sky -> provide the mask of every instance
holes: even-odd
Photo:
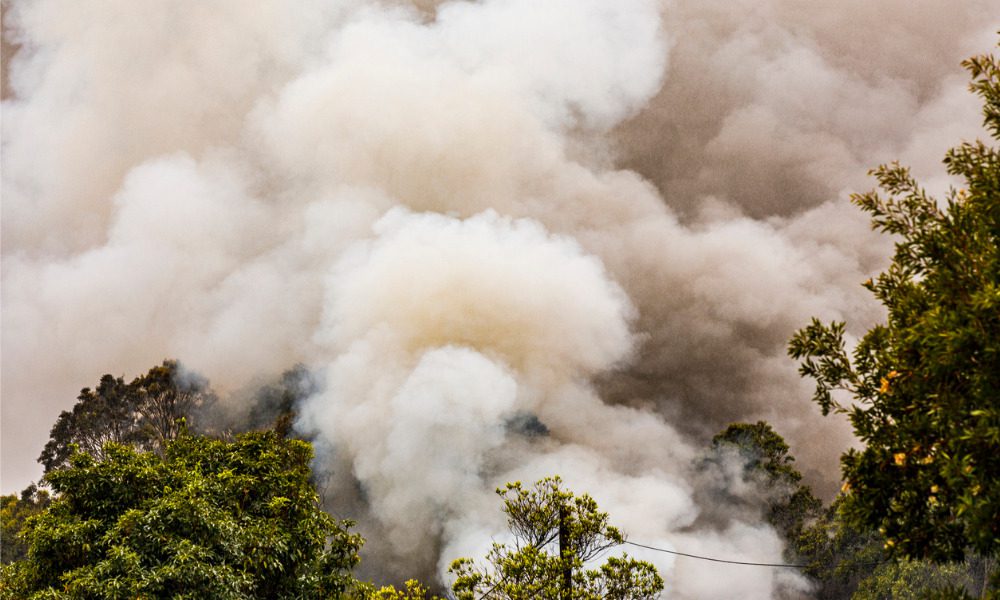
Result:
[[[960,60],[994,48],[1000,7],[988,0],[933,1],[639,0],[330,1],[181,4],[167,0],[36,1],[4,3],[2,145],[2,424],[0,488],[9,494],[41,476],[36,460],[54,419],[105,372],[132,378],[169,357],[206,376],[237,414],[245,389],[301,362],[311,370],[319,390],[301,403],[297,429],[314,441],[330,509],[353,515],[386,573],[441,572],[449,558],[478,551],[502,528],[492,490],[504,481],[559,473],[651,542],[700,553],[781,555],[775,532],[745,514],[704,524],[696,498],[714,476],[690,467],[713,434],[734,421],[768,420],[789,442],[806,479],[827,499],[839,488],[837,456],[854,442],[844,420],[820,415],[785,348],[790,335],[812,317],[847,320],[856,338],[883,315],[859,284],[887,266],[892,241],[873,233],[848,196],[872,188],[867,169],[898,159],[936,194],[951,185],[940,161],[947,147],[984,135]],[[655,557],[678,598],[723,598],[729,578]],[[768,573],[742,580],[751,597],[804,588],[795,577]],[[517,425],[527,419],[545,426],[540,437]]]

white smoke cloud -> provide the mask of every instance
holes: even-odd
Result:
[[[605,276],[601,262],[583,252],[571,239],[550,237],[537,222],[504,218],[491,211],[463,220],[431,214],[413,214],[394,209],[374,226],[375,240],[348,249],[329,280],[325,320],[320,332],[338,350],[373,330],[382,331],[401,347],[416,351],[451,344],[467,345],[524,371],[570,373],[587,376],[623,360],[631,346],[627,321],[633,309],[623,291]]]
[[[33,462],[56,415],[104,371],[133,376],[168,356],[179,358],[224,391],[302,362],[325,375],[323,390],[303,405],[300,426],[315,436],[332,506],[354,510],[383,574],[403,578],[479,551],[504,525],[492,488],[506,481],[561,474],[572,489],[589,492],[636,541],[708,555],[780,562],[780,539],[747,514],[702,525],[691,463],[708,436],[732,421],[768,419],[787,437],[806,474],[827,493],[836,486],[836,455],[852,441],[844,423],[819,417],[783,348],[792,331],[813,315],[871,323],[880,315],[858,284],[884,265],[889,248],[846,201],[848,192],[867,189],[866,168],[899,157],[938,190],[949,184],[938,160],[948,145],[979,135],[976,100],[968,94],[957,61],[992,45],[998,8],[986,0],[949,3],[852,0],[804,9],[796,2],[653,1],[311,2],[219,2],[181,9],[167,0],[120,0],[97,5],[61,0],[5,3],[5,40],[20,47],[4,56],[2,265],[3,487],[11,490],[38,476]],[[727,570],[651,552],[677,598],[768,597],[801,585],[794,577],[766,571]],[[535,436],[518,424],[526,418],[548,434]]]
[[[627,322],[633,309],[623,291],[608,279],[600,263],[569,239],[550,236],[537,222],[512,220],[489,211],[465,220],[393,210],[374,226],[375,238],[347,250],[330,275],[320,342],[335,357],[326,374],[326,391],[304,404],[300,425],[317,436],[323,448],[346,463],[369,495],[372,510],[385,527],[394,551],[401,557],[413,554],[438,537],[451,520],[468,517],[470,500],[492,495],[494,462],[516,461],[516,449],[508,451],[507,422],[519,413],[546,415],[566,411],[581,412],[577,396],[593,404],[594,398],[579,388],[595,373],[612,367],[628,355],[633,345]],[[583,438],[554,418],[550,429],[553,438]]]

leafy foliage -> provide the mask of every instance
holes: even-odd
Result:
[[[899,237],[889,270],[864,284],[887,309],[888,321],[869,330],[849,355],[846,348],[844,323],[823,324],[816,320],[795,334],[789,345],[790,354],[801,361],[800,373],[817,381],[814,399],[825,411],[847,412],[864,449],[848,451],[842,458],[843,473],[850,493],[844,505],[845,514],[860,527],[879,530],[889,551],[912,558],[928,557],[940,561],[961,559],[968,547],[988,556],[1000,550],[1000,441],[1000,155],[996,148],[977,141],[950,150],[945,160],[949,173],[965,180],[964,189],[950,191],[943,205],[927,195],[905,168],[893,163],[872,171],[887,196],[873,192],[853,197],[853,201],[871,215],[874,228]],[[983,98],[986,125],[994,140],[1000,139],[1000,68],[993,56],[979,56],[963,63],[973,76],[972,90]],[[846,408],[833,396],[839,389],[856,401]]]
[[[78,449],[102,461],[105,443],[128,444],[141,449],[161,451],[167,441],[174,439],[195,415],[196,410],[215,400],[206,380],[194,374],[184,371],[177,361],[165,360],[161,365],[154,367],[128,384],[120,377],[104,374],[95,389],[83,388],[72,411],[63,411],[51,429],[50,436],[38,460],[47,472],[67,465],[70,456]]]
[[[795,554],[798,560],[807,566],[802,570],[815,584],[814,594],[817,600],[835,600],[851,597],[860,583],[878,567],[891,562],[884,550],[882,540],[876,530],[859,528],[843,517],[842,508],[844,500],[842,495],[804,528],[793,542]]]
[[[51,504],[51,496],[47,490],[39,489],[33,484],[22,490],[19,496],[13,494],[0,497],[0,554],[0,563],[8,563],[23,559],[27,552],[27,546],[20,537],[20,533],[24,528],[28,519],[44,511]]]
[[[610,557],[598,569],[587,569],[584,565],[604,551],[625,541],[621,532],[608,524],[608,515],[599,511],[595,501],[588,495],[577,496],[561,487],[561,478],[554,477],[541,480],[530,489],[525,489],[520,482],[510,483],[496,492],[503,500],[508,523],[514,538],[513,546],[495,543],[486,558],[488,566],[479,566],[472,559],[462,558],[453,562],[449,571],[457,577],[452,589],[458,600],[470,600],[475,598],[500,599],[558,598],[562,600],[595,600],[599,599],[632,600],[655,598],[663,588],[663,581],[651,564],[624,556]]]
[[[893,560],[884,550],[884,541],[877,531],[860,529],[843,517],[844,496],[840,496],[820,517],[805,527],[794,544],[797,557],[807,565],[804,571],[815,583],[813,595],[817,600],[903,598],[988,598],[990,574],[995,570],[995,560],[970,553],[963,561],[939,564],[927,559],[907,559]]]
[[[38,460],[47,471],[66,465],[75,445],[78,449],[99,459],[103,459],[103,447],[106,442],[130,444],[139,440],[138,416],[134,407],[135,401],[128,386],[122,379],[105,374],[95,389],[83,388],[72,411],[63,411],[51,429],[50,438]]]
[[[743,462],[743,479],[756,480],[761,487],[769,490],[771,495],[764,517],[786,540],[794,540],[800,533],[805,523],[819,515],[822,504],[812,493],[811,489],[802,483],[802,475],[793,465],[795,459],[789,452],[789,447],[782,437],[765,421],[753,423],[734,423],[712,438],[710,460],[721,460],[727,451],[736,452]]]
[[[251,429],[272,428],[285,438],[291,434],[292,424],[296,416],[295,406],[298,401],[318,391],[317,386],[308,370],[304,365],[299,364],[283,373],[277,381],[258,390],[254,397],[246,425]]]
[[[138,414],[138,425],[146,447],[156,451],[162,451],[166,443],[177,438],[185,428],[192,424],[187,421],[196,417],[199,409],[215,400],[206,379],[195,373],[184,370],[176,360],[165,360],[162,365],[152,368],[145,374],[135,379],[129,386],[135,398],[135,408]]]
[[[362,538],[347,532],[348,523],[336,521],[320,509],[317,495],[309,480],[312,451],[306,442],[282,439],[272,432],[247,434],[230,443],[186,434],[166,443],[163,456],[108,442],[103,448],[103,460],[81,451],[71,456],[68,467],[51,471],[45,477],[58,496],[49,509],[27,523],[24,539],[30,544],[26,559],[5,567],[2,598],[125,598],[148,597],[207,598],[274,598],[337,597],[353,582],[349,571],[357,562]]]
[[[417,581],[412,579],[405,582],[403,589],[398,589],[393,586],[384,586],[376,588],[370,584],[365,583],[357,585],[351,592],[350,597],[365,600],[443,600],[437,596],[431,595],[428,589]]]
[[[869,576],[862,580],[853,596],[854,600],[879,600],[883,598],[892,598],[896,600],[914,600],[932,598],[980,598],[985,597],[986,574],[989,560],[976,556],[971,556],[960,562],[954,563],[937,564],[930,561],[905,559],[884,563],[875,568]]]

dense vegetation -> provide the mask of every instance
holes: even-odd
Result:
[[[846,493],[840,510],[854,527],[878,531],[891,555],[907,559],[960,560],[970,551],[991,557],[1000,551],[1000,360],[1000,150],[980,141],[962,144],[948,152],[945,161],[949,173],[963,180],[962,189],[952,189],[943,203],[929,196],[903,166],[885,164],[873,172],[886,196],[874,192],[854,196],[853,201],[872,216],[873,228],[898,237],[894,257],[887,271],[864,284],[887,309],[888,321],[869,330],[849,354],[842,321],[824,324],[816,320],[792,337],[789,352],[801,362],[801,373],[816,380],[815,400],[823,410],[847,413],[864,449],[848,451],[841,457]],[[973,76],[972,90],[984,99],[985,124],[994,141],[1000,141],[1000,66],[993,56],[979,56],[963,63]],[[851,399],[845,407],[834,394]]]
[[[66,465],[75,447],[97,458],[102,458],[106,442],[131,445],[137,448],[162,452],[166,443],[177,437],[182,429],[192,424],[214,401],[214,396],[208,387],[208,381],[195,374],[183,371],[177,361],[167,360],[126,384],[123,378],[105,374],[94,388],[83,388],[72,410],[62,412],[52,428],[50,438],[38,460],[47,472]]]
[[[198,595],[223,598],[279,597],[420,600],[432,597],[427,588],[412,580],[403,589],[357,581],[352,574],[363,539],[322,511],[309,475],[310,444],[285,437],[290,399],[302,376],[289,373],[256,397],[259,431],[217,438],[189,433],[183,428],[158,451],[108,440],[96,453],[71,443],[66,465],[49,471],[44,479],[53,492],[34,487],[2,499],[4,563],[0,598],[126,598]],[[715,436],[695,468],[706,469],[734,459],[744,466],[739,478],[771,491],[768,503],[752,507],[786,539],[786,561],[804,565],[818,598],[904,598],[955,587],[983,596],[989,573],[997,569],[993,559],[971,554],[963,561],[939,565],[929,560],[892,560],[879,533],[845,518],[845,496],[825,509],[804,484],[784,439],[765,422],[733,424]],[[516,543],[512,546],[498,544],[481,560],[462,558],[452,563],[455,598],[605,598],[640,599],[656,597],[665,584],[651,564],[616,555],[596,567],[588,560],[624,540],[589,496],[572,494],[555,476],[527,488],[517,481],[497,491]],[[743,498],[726,498],[726,485],[713,493],[712,503],[747,503]]]
[[[100,459],[82,451],[71,455],[68,466],[50,471],[45,478],[56,495],[49,508],[27,521],[23,537],[27,545],[27,556],[4,571],[3,593],[10,598],[49,597],[53,594],[71,598],[125,598],[148,597],[272,598],[337,597],[352,583],[348,572],[357,562],[361,539],[320,509],[317,495],[309,480],[311,449],[306,442],[283,439],[273,433],[250,433],[229,442],[184,434],[164,444],[163,457],[109,441],[103,446]]]

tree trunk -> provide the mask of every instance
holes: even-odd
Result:
[[[562,562],[562,580],[560,588],[560,600],[572,600],[572,550],[570,546],[569,533],[567,523],[567,517],[565,508],[560,503],[559,512],[559,555]]]

